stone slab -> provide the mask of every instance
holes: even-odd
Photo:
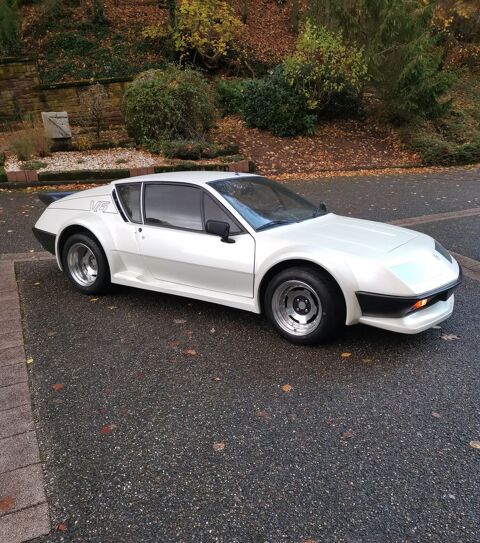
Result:
[[[25,404],[30,403],[30,397],[29,392],[28,385],[25,381],[25,383],[20,383],[8,386],[4,386],[0,388],[0,411],[17,407]]]
[[[0,500],[7,498],[12,507],[4,511],[0,511],[0,517],[10,514],[16,511],[37,505],[46,502],[46,498],[43,483],[43,472],[40,464],[36,464],[5,473],[0,474]]]
[[[0,473],[11,471],[33,464],[40,463],[39,452],[35,431],[31,431],[5,438],[0,440]]]
[[[29,431],[34,431],[34,425],[31,408],[30,404],[26,404],[15,408],[3,411],[0,411],[0,439],[1,439]]]
[[[25,364],[16,364],[12,365],[0,367],[0,388],[21,383],[24,383],[28,381],[28,378]]]
[[[49,533],[50,529],[50,523],[47,504],[44,503],[39,505],[18,511],[0,518],[0,541],[7,543],[19,543],[30,540]]]

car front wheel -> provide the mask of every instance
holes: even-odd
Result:
[[[69,237],[65,243],[62,252],[62,260],[64,272],[75,287],[86,295],[99,294],[107,290],[110,284],[110,274],[107,259],[101,247],[93,237],[84,233],[78,233]]]
[[[327,340],[334,336],[342,327],[345,321],[345,305],[343,296],[337,284],[325,273],[320,270],[299,267],[284,270],[274,276],[268,285],[265,294],[264,304],[266,315],[278,332],[292,343],[309,345],[319,343]]]

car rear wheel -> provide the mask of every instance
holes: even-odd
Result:
[[[345,321],[345,305],[343,296],[337,284],[325,273],[320,270],[299,267],[284,270],[273,277],[266,289],[264,304],[266,315],[279,333],[293,343],[310,345],[325,341],[332,337],[342,328]]]
[[[78,233],[69,237],[65,243],[62,252],[62,260],[64,272],[75,287],[82,292],[86,294],[99,294],[107,290],[110,285],[110,274],[107,260],[101,247],[93,237],[87,234],[82,233]]]

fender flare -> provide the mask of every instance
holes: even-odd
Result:
[[[113,265],[111,252],[114,247],[114,242],[113,238],[105,224],[100,217],[93,215],[89,212],[83,213],[85,214],[78,215],[72,220],[67,221],[60,227],[55,240],[55,251],[58,268],[63,271],[63,267],[61,259],[61,251],[59,245],[61,237],[66,229],[72,227],[79,227],[91,233],[99,242],[106,256],[110,268],[111,270]]]

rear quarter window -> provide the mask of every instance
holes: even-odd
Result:
[[[116,186],[118,196],[122,206],[129,219],[133,222],[137,223],[141,223],[141,183],[130,184],[120,184]]]

